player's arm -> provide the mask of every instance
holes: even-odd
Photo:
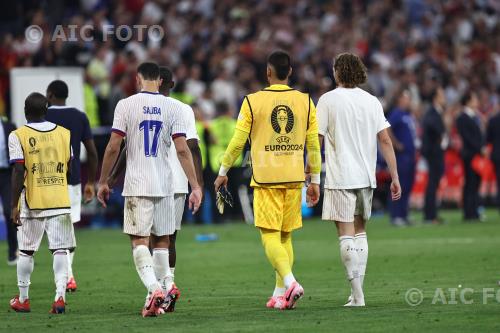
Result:
[[[67,165],[67,171],[66,173],[67,181],[69,184],[70,177],[71,179],[72,169],[72,163],[73,157],[71,154],[71,158],[68,160]]]
[[[21,224],[19,211],[18,206],[19,201],[22,190],[24,183],[24,174],[25,172],[24,163],[18,163],[15,163],[12,169],[12,205],[11,207],[13,223],[20,226]]]
[[[9,149],[9,153],[10,163],[13,164],[11,180],[12,184],[11,192],[12,196],[11,208],[12,214],[12,222],[16,225],[20,226],[21,225],[19,209],[18,205],[24,184],[25,175],[24,154],[23,150],[20,143],[19,139],[15,133],[10,133],[8,141]]]
[[[84,198],[85,202],[89,202],[95,195],[95,186],[96,178],[98,163],[98,157],[96,147],[93,139],[89,139],[84,141],[83,142],[87,152],[87,162],[89,171],[88,172],[88,179],[84,189]]]
[[[198,183],[191,153],[186,141],[185,136],[180,135],[173,138],[176,150],[178,159],[188,179],[188,181],[191,187],[191,194],[189,200],[189,208],[192,209],[193,213],[197,212],[201,203],[202,193],[201,187]]]
[[[114,187],[119,176],[125,171],[126,167],[126,147],[124,147],[120,152],[118,159],[114,167],[111,172],[110,176],[108,178],[108,184],[111,188]]]
[[[218,176],[214,183],[215,191],[218,191],[221,186],[227,186],[228,179],[227,176],[228,171],[241,154],[245,146],[245,144],[248,139],[252,125],[253,119],[250,103],[246,96],[242,104],[233,136],[223,156]]]
[[[318,137],[318,124],[316,116],[316,109],[311,99],[310,102],[309,119],[306,137],[306,145],[308,156],[306,167],[311,174],[311,182],[307,190],[307,202],[312,206],[316,205],[319,201],[320,192],[319,188],[321,168],[321,160],[320,145]]]
[[[89,169],[87,182],[84,188],[84,200],[87,204],[95,195],[95,186],[98,163],[98,157],[92,134],[87,116],[83,113],[81,113],[81,119],[83,126],[82,136],[81,136],[80,140],[84,145],[87,152],[87,164]]]
[[[391,174],[392,182],[391,186],[392,200],[399,200],[401,196],[401,187],[399,183],[399,178],[397,168],[397,164],[393,146],[387,128],[386,128],[378,132],[377,137],[380,151],[384,158],[388,166],[390,174]]]
[[[197,139],[189,139],[188,141],[187,139],[187,144],[190,150],[192,157],[196,175],[197,180],[200,187],[203,188],[204,186],[203,172],[202,163],[202,157],[200,148]]]
[[[394,134],[394,132],[390,129],[392,128],[388,128],[387,130],[390,138],[395,149],[400,152],[404,150],[404,145],[398,140]]]
[[[110,139],[106,148],[102,163],[100,179],[99,178],[98,192],[97,196],[103,207],[106,207],[106,202],[109,198],[110,190],[107,180],[119,154],[122,142],[127,132],[127,108],[124,104],[123,100],[120,100],[117,104],[115,108],[112,130]]]
[[[114,165],[118,157],[120,151],[120,147],[123,139],[123,135],[113,132],[112,133],[104,154],[101,172],[99,182],[98,199],[105,208],[106,206],[106,202],[109,198],[110,189],[108,185],[107,180]]]
[[[229,170],[237,159],[238,159],[242,152],[249,137],[249,133],[243,130],[236,128],[234,133],[226,150],[222,158],[219,173],[220,176],[226,176]]]
[[[203,172],[201,151],[199,145],[199,137],[197,132],[194,112],[192,108],[188,106],[184,114],[186,117],[186,134],[187,144],[191,152],[195,169],[197,180],[201,188],[204,188]]]

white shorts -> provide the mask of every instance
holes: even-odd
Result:
[[[62,214],[64,215],[59,215],[42,218],[21,218],[22,226],[18,227],[17,236],[20,250],[31,251],[38,251],[45,231],[47,234],[49,250],[63,249],[67,249],[76,247],[76,243],[73,225],[71,221],[70,214]]]
[[[175,217],[174,196],[158,197],[141,197],[127,196],[125,199],[123,232],[130,235],[147,237],[152,234],[158,236],[172,235],[175,231],[176,224]]]
[[[81,184],[76,184],[78,185],[68,185],[68,189],[69,193],[71,209],[71,222],[74,223],[79,222],[81,219],[81,211],[82,193]]]
[[[180,230],[181,228],[182,220],[185,206],[186,194],[181,194],[177,193],[174,195],[175,207],[175,212],[176,230]]]
[[[358,215],[363,217],[364,221],[368,221],[371,215],[373,192],[373,188],[365,188],[361,189],[324,189],[322,220],[331,220],[339,222],[354,222],[354,216]]]

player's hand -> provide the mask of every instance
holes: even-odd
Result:
[[[401,197],[402,189],[401,191],[401,186],[399,180],[400,179],[393,179],[390,186],[392,201],[396,201],[400,199]]]
[[[12,222],[16,227],[17,228],[18,226],[22,226],[22,224],[20,218],[20,212],[18,208],[16,206],[14,209],[13,207],[11,214],[12,218]]]
[[[312,207],[316,205],[319,201],[320,195],[320,188],[319,184],[310,183],[307,188],[306,195],[306,202],[308,207]]]
[[[84,188],[84,201],[85,203],[89,203],[95,196],[95,184],[93,183],[86,183],[85,187]]]
[[[98,191],[97,196],[98,200],[102,205],[105,209],[107,206],[106,202],[109,200],[110,192],[111,192],[109,187],[107,183],[99,183]]]
[[[308,184],[311,182],[311,173],[309,172],[305,172],[305,183]]]
[[[227,188],[228,181],[228,177],[226,176],[221,176],[219,175],[216,179],[214,183],[215,191],[216,192],[218,191],[221,186],[223,186]]]
[[[189,208],[192,212],[194,214],[199,210],[201,203],[203,194],[202,193],[201,187],[195,187],[197,188],[193,188],[189,197]]]

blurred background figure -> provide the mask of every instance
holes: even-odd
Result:
[[[10,267],[16,265],[18,256],[17,251],[18,247],[17,238],[17,231],[11,220],[11,175],[12,171],[9,160],[8,138],[11,132],[16,129],[15,125],[1,118],[0,119],[0,194],[7,232],[8,250],[8,257],[7,262]]]
[[[416,132],[415,121],[410,108],[412,102],[409,90],[403,90],[397,98],[397,106],[393,108],[388,117],[388,120],[391,125],[389,133],[391,137],[396,154],[398,174],[399,174],[402,191],[402,195],[400,200],[396,201],[389,200],[389,204],[391,223],[396,226],[403,226],[411,224],[408,218],[409,206],[409,201],[415,178],[416,160],[416,149],[415,145],[416,137]]]
[[[210,144],[208,149],[209,163],[211,171],[211,177],[205,183],[212,184],[215,180],[219,171],[221,160],[234,132],[236,125],[236,120],[234,117],[234,110],[226,101],[222,101],[216,104],[217,116],[210,123],[208,129],[209,130]],[[232,194],[235,199],[233,207],[226,207],[223,218],[237,219],[241,217],[241,207],[237,198],[238,188],[242,178],[241,173],[242,155],[235,162],[227,175],[233,180],[228,185],[228,189]],[[214,191],[210,191],[212,198],[212,210],[213,214],[218,214],[216,207],[215,195]],[[215,220],[221,219],[214,215]]]
[[[437,191],[442,177],[444,173],[444,153],[447,142],[446,130],[442,115],[446,105],[446,98],[442,87],[438,87],[431,93],[430,98],[432,104],[430,108],[424,116],[422,127],[422,146],[421,153],[427,162],[428,168],[428,181],[425,194],[424,213],[424,223],[442,223],[438,217],[437,208]]]
[[[479,100],[476,93],[472,91],[468,91],[463,96],[461,101],[463,108],[456,121],[456,126],[462,142],[461,156],[463,160],[465,180],[463,190],[463,200],[464,220],[469,222],[478,221],[480,217],[479,212],[479,189],[481,178],[479,174],[473,169],[473,159],[477,156],[481,154],[484,142],[481,126],[481,120],[478,114],[479,104]]]
[[[490,158],[493,163],[495,168],[497,193],[496,204],[500,209],[500,113],[496,113],[495,115],[491,117],[488,123],[487,130],[487,143],[491,145],[492,147]]]

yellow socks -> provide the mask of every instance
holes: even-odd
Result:
[[[265,251],[267,257],[276,271],[276,288],[279,289],[289,287],[289,285],[295,281],[292,273],[293,257],[293,250],[291,242],[291,233],[282,233],[279,231],[264,229],[260,228],[262,241]],[[277,292],[280,293],[281,289]]]

